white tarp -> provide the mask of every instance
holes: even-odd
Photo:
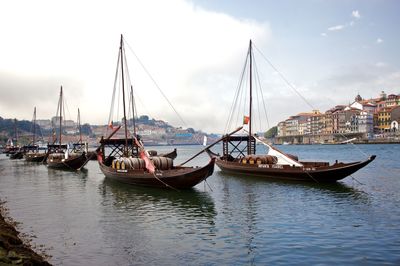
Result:
[[[272,155],[277,157],[278,161],[277,164],[282,165],[294,165],[300,167],[304,166],[299,162],[295,160],[292,159],[277,149],[255,136],[253,136],[257,141],[263,144],[269,148],[268,155]]]

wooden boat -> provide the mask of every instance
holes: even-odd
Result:
[[[340,162],[336,162],[333,164],[329,164],[329,162],[319,162],[293,161],[297,164],[293,164],[277,163],[277,156],[267,155],[257,155],[243,156],[239,158],[233,158],[228,155],[227,157],[221,156],[208,150],[210,156],[216,159],[216,164],[223,172],[246,175],[252,175],[259,176],[271,179],[289,180],[296,181],[304,181],[322,183],[329,183],[338,181],[354,173],[368,164],[373,161],[376,157],[375,155],[370,156],[367,160],[347,163]],[[232,136],[228,141],[234,141],[236,136]],[[281,152],[283,156],[288,156]]]
[[[87,159],[90,160],[97,160],[97,152],[96,150],[94,151],[88,151],[87,154]]]
[[[48,144],[48,155],[46,161],[48,167],[57,169],[70,170],[76,170],[81,169],[87,160],[85,151],[77,150],[76,151],[75,144],[71,151],[67,144],[62,144],[62,132],[63,110],[63,90],[61,86],[60,92],[59,105],[57,109],[59,112],[59,127],[58,144],[54,142],[54,144]]]
[[[23,149],[19,148],[19,149],[14,151],[10,153],[9,154],[9,158],[13,160],[18,159],[22,159],[24,155]]]
[[[173,151],[166,153],[162,153],[158,155],[158,156],[165,157],[169,158],[174,159],[177,157],[177,150],[176,147]],[[151,150],[148,151],[148,152],[150,156],[157,156],[157,155],[157,151]]]
[[[10,154],[13,154],[19,150],[19,147],[14,145],[12,140],[10,138],[7,142],[7,143],[3,149],[3,153],[7,155],[5,156],[10,156]]]
[[[24,153],[24,157],[26,161],[33,162],[37,162],[42,163],[46,160],[47,156],[47,150],[43,152],[39,148],[39,147],[36,143],[36,126],[37,128],[36,119],[36,107],[34,107],[34,112],[32,122],[32,132],[33,132],[31,145],[28,145],[23,147],[25,151]]]
[[[35,147],[29,152],[24,155],[25,160],[29,162],[37,162],[42,163],[46,161],[47,156],[47,152],[40,152],[38,148],[38,146]]]
[[[299,161],[297,157],[292,155],[286,154],[275,147],[265,142],[252,133],[252,73],[253,63],[252,42],[250,41],[249,49],[247,54],[246,65],[250,68],[249,75],[249,90],[250,94],[249,101],[249,116],[245,116],[244,124],[248,126],[248,130],[245,130],[245,135],[227,135],[222,138],[222,146],[223,152],[222,156],[213,152],[209,148],[207,151],[211,158],[215,158],[217,166],[224,172],[237,174],[245,176],[250,175],[254,175],[272,179],[280,179],[298,181],[305,181],[323,183],[328,183],[343,179],[372,162],[376,158],[375,154],[366,159],[366,160],[348,163],[338,162],[331,164],[328,162],[313,162]],[[256,154],[256,142],[259,142],[267,146],[269,150],[267,154]]]
[[[7,141],[6,147],[4,152],[9,158],[13,160],[16,159],[22,159],[23,157],[23,150],[21,150],[21,148],[18,144],[18,136],[17,121],[18,120],[14,119],[14,139],[12,138]]]
[[[151,156],[144,148],[143,144],[136,133],[135,124],[133,124],[133,135],[128,137],[127,119],[122,119],[124,127],[124,138],[111,138],[121,127],[115,128],[109,137],[101,139],[98,155],[98,160],[99,166],[104,175],[109,179],[137,186],[141,186],[161,188],[182,189],[191,188],[204,180],[213,174],[215,159],[211,158],[209,162],[205,166],[199,167],[174,166],[172,157],[176,157],[176,149],[169,157],[155,156]],[[127,69],[125,55],[124,44],[122,34],[121,37],[119,51],[117,73],[121,73],[121,83],[116,82],[113,84],[121,84],[123,108],[123,117],[126,118],[125,97],[125,86],[124,82],[131,79],[124,76],[124,69]],[[135,117],[134,102],[132,98],[132,116]]]

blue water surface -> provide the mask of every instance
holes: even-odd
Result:
[[[0,199],[4,201],[10,216],[20,223],[18,229],[30,238],[36,249],[50,255],[49,261],[56,265],[312,265],[320,264],[363,265],[400,265],[400,145],[287,145],[278,147],[286,152],[298,155],[302,160],[353,161],[366,159],[370,154],[377,154],[377,159],[365,168],[335,184],[325,185],[321,184],[268,181],[257,177],[245,177],[224,174],[216,167],[214,174],[206,181],[188,191],[180,191],[139,188],[106,180],[100,171],[96,161],[91,161],[83,172],[60,171],[49,169],[45,166],[18,160],[10,160],[4,155],[0,155]],[[179,146],[176,165],[200,150],[201,146]],[[193,165],[204,165],[209,157],[203,155],[189,163]],[[154,147],[161,151],[170,151],[171,147]],[[259,150],[265,149],[258,145]]]

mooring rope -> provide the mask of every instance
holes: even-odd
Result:
[[[171,186],[164,182],[156,176],[155,172],[153,173],[152,173],[155,178],[167,187],[168,187],[178,192],[181,192],[179,190]]]

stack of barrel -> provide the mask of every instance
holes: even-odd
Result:
[[[242,164],[258,164],[256,165],[263,164],[276,164],[278,160],[276,156],[268,155],[247,155],[241,159]]]
[[[143,159],[135,157],[123,157],[115,159],[112,162],[112,168],[120,170],[139,169],[145,169],[145,162]],[[173,159],[165,157],[157,156],[152,156],[154,157],[150,157],[150,159],[153,163],[156,169],[161,170],[165,170],[172,169],[173,167]]]

